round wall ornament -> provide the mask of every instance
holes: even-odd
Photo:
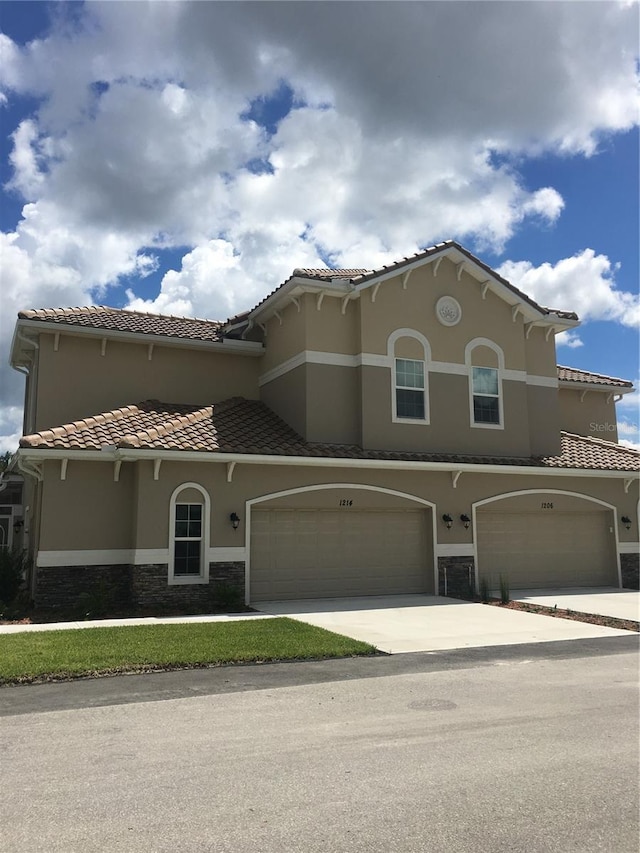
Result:
[[[462,314],[462,310],[458,301],[454,298],[450,296],[443,296],[436,302],[436,315],[441,324],[448,326],[454,326],[461,320]]]

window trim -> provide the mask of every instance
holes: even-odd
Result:
[[[391,378],[391,419],[393,423],[405,424],[417,426],[430,425],[429,387],[428,374],[431,351],[430,345],[426,337],[416,330],[404,328],[393,331],[387,341],[387,354],[389,359]],[[412,418],[397,416],[397,390],[420,390],[415,388],[407,389],[403,386],[398,386],[396,382],[396,362],[398,358],[410,361],[423,361],[423,384],[424,418]],[[395,345],[398,340],[405,337],[412,338],[418,341],[422,347],[423,353],[423,359],[408,359],[395,355]]]
[[[168,569],[168,585],[174,585],[209,584],[210,519],[211,515],[211,506],[208,492],[199,484],[192,482],[187,482],[176,487],[171,496],[169,508],[169,546]],[[175,541],[176,505],[186,503],[193,504],[197,501],[179,501],[180,494],[188,489],[193,489],[199,492],[202,496],[201,504],[203,508],[202,512],[201,543],[201,570],[199,575],[175,575]]]
[[[504,430],[503,383],[503,376],[505,369],[504,354],[501,348],[490,339],[482,338],[475,338],[465,346],[465,360],[468,370],[468,387],[470,428],[475,429],[483,429]],[[499,419],[498,423],[483,423],[475,421],[474,410],[473,367],[491,369],[497,371],[498,389],[497,399],[498,403]],[[478,347],[487,347],[497,354],[498,367],[489,367],[473,363],[473,350]],[[477,395],[481,396],[489,396],[494,397],[494,395]]]

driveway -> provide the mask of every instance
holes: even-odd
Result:
[[[272,601],[252,605],[264,613],[294,618],[369,643],[388,653],[443,650],[628,635],[626,631],[480,604],[435,596],[410,595],[406,596],[365,597],[313,600]]]
[[[581,588],[550,590],[537,589],[523,590],[512,590],[511,595],[514,600],[575,611],[636,621],[640,621],[640,592],[612,587],[602,588]]]

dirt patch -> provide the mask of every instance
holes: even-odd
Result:
[[[568,609],[562,609],[518,601],[509,601],[504,603],[499,599],[490,599],[483,603],[494,606],[533,613],[608,627],[636,632],[640,632],[640,623],[636,621],[575,611]]]

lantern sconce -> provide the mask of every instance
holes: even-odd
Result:
[[[451,529],[453,524],[453,520],[451,516],[447,513],[443,514],[442,519],[447,529]]]
[[[469,529],[471,523],[471,519],[465,514],[461,514],[460,516],[460,520],[463,524],[465,529]]]
[[[229,517],[231,523],[234,530],[237,530],[240,522],[240,519],[236,512],[232,512]]]
[[[621,518],[621,522],[625,527],[629,531],[631,527],[631,519],[627,516],[622,516]]]

